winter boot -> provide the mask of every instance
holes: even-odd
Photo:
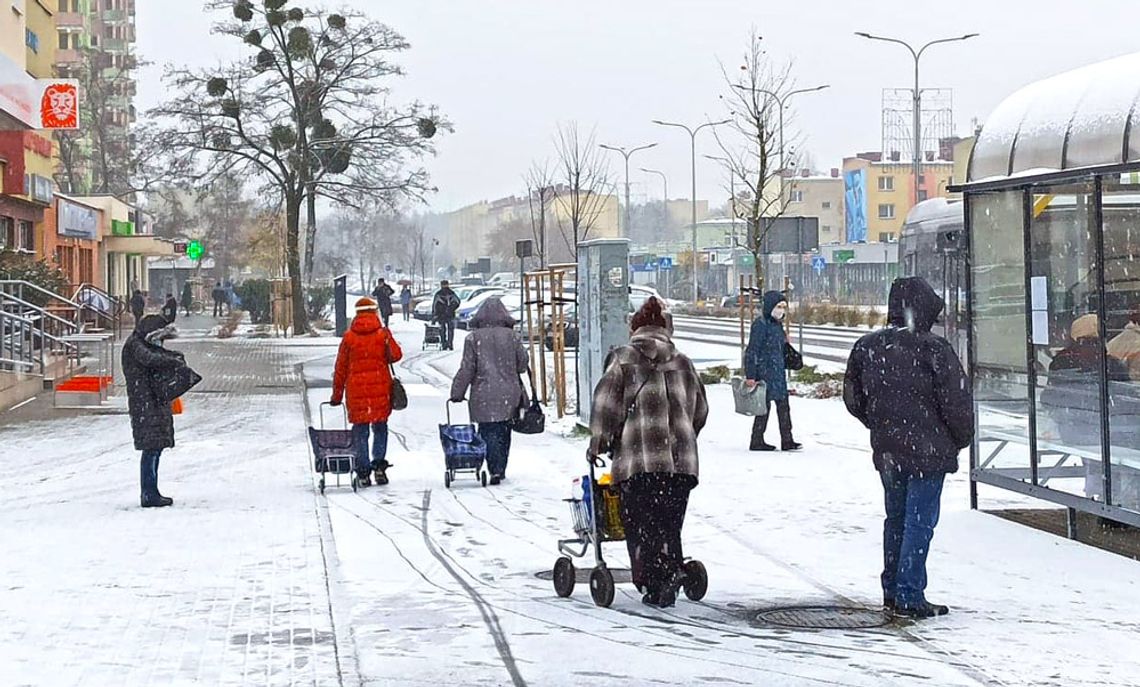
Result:
[[[173,502],[173,499],[165,496],[158,495],[153,497],[141,497],[141,507],[146,508],[156,508],[172,506]]]
[[[775,451],[776,447],[765,442],[763,437],[767,424],[768,417],[765,415],[755,417],[753,423],[751,434],[749,450],[754,451],[762,451],[766,452]]]
[[[782,442],[781,450],[787,452],[794,451],[798,451],[803,448],[802,444],[798,443],[793,440],[787,440]]]
[[[386,467],[375,468],[374,474],[375,476],[375,483],[379,486],[387,485],[390,482],[386,474]]]
[[[357,478],[358,480],[358,485],[361,487],[369,487],[372,483],[369,471],[360,471]]]
[[[490,485],[498,485],[502,482],[503,476],[498,474],[493,474],[490,478]]]
[[[946,615],[949,613],[949,607],[942,605],[934,604],[924,601],[915,606],[907,606],[897,605],[893,611],[896,616],[918,619],[922,619]]]

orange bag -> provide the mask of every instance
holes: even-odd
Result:
[[[183,413],[183,406],[181,398],[175,398],[171,405],[171,410],[173,415],[179,415]]]

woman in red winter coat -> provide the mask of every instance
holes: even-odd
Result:
[[[391,412],[391,394],[392,378],[389,365],[402,359],[402,351],[389,330],[383,327],[378,315],[378,304],[372,298],[359,299],[355,305],[356,315],[340,346],[335,367],[331,405],[340,405],[347,393],[348,419],[352,423],[357,455],[357,471],[362,486],[371,485],[370,472],[375,471],[376,484],[386,484],[388,430],[387,422]],[[368,446],[370,432],[373,439],[370,465]]]

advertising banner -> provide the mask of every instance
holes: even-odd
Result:
[[[845,214],[847,238],[847,243],[867,242],[868,230],[866,182],[867,173],[865,169],[847,171],[844,175],[845,195]]]
[[[57,215],[58,235],[66,237],[93,240],[97,239],[98,225],[98,210],[60,198],[58,202],[58,211]]]

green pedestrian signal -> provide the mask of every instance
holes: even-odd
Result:
[[[203,244],[197,240],[191,240],[187,246],[186,253],[187,257],[196,261],[201,260],[205,252]]]

